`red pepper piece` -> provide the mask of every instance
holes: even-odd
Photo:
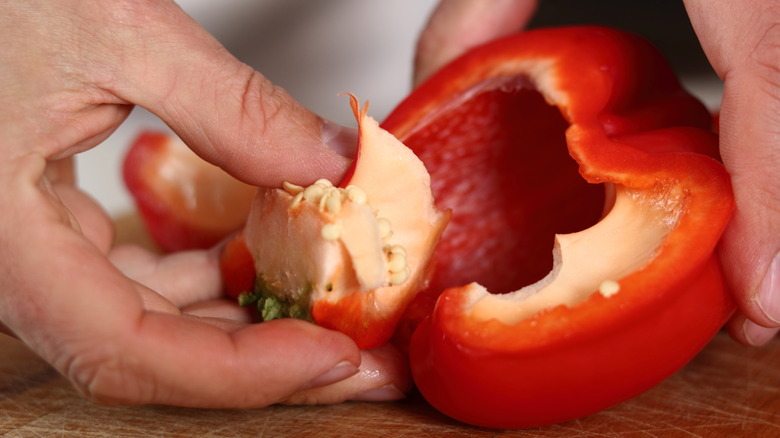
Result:
[[[237,298],[243,293],[252,291],[254,285],[255,275],[254,262],[252,256],[247,247],[243,234],[239,232],[235,235],[227,239],[220,255],[219,264],[220,271],[223,282],[223,287],[226,295],[233,298]]]
[[[734,207],[728,175],[717,160],[717,143],[706,108],[683,90],[662,57],[641,39],[597,26],[530,31],[482,46],[445,67],[400,104],[382,125],[418,154],[430,172],[434,195],[440,208],[452,208],[453,216],[436,251],[436,271],[424,302],[445,288],[432,314],[413,334],[410,356],[415,381],[424,397],[443,413],[474,425],[503,428],[533,427],[577,418],[603,409],[649,389],[682,367],[712,338],[735,308],[713,251]],[[469,282],[477,281],[495,293],[509,293],[544,278],[524,292],[493,296]],[[557,261],[548,257],[556,233],[570,233],[558,237]],[[556,295],[539,304],[541,296]]]
[[[235,179],[219,168],[201,159],[173,135],[155,132],[143,132],[132,144],[124,160],[123,169],[125,182],[135,201],[145,225],[156,244],[164,251],[170,251],[211,247],[227,236],[241,228],[245,222],[255,188]]]

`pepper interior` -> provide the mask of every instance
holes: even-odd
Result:
[[[589,184],[578,174],[578,165],[569,155],[565,140],[568,124],[556,106],[550,106],[525,77],[496,78],[479,85],[428,117],[430,121],[403,141],[418,154],[430,171],[434,196],[440,208],[452,208],[453,215],[437,250],[437,264],[430,290],[436,291],[477,281],[493,293],[511,292],[544,278],[553,268],[554,234],[576,232],[591,227],[602,217],[605,201],[605,191],[601,184]]]

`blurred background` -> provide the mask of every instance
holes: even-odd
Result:
[[[354,122],[345,98],[336,96],[342,92],[351,92],[371,103],[371,116],[381,121],[411,90],[412,65],[416,40],[437,0],[177,0],[181,7],[218,39],[236,57],[255,68],[306,106],[323,117],[353,127]],[[663,0],[630,2],[622,0],[541,0],[540,8],[531,24],[535,27],[571,24],[603,24],[637,33],[651,40],[668,58],[688,89],[712,109],[717,109],[722,91],[721,83],[710,68],[693,33],[680,0]],[[146,129],[167,130],[166,126],[154,116],[137,107],[125,123],[103,144],[77,157],[79,184],[103,205],[113,217],[118,217],[133,211],[134,207],[121,179],[121,163],[128,146],[139,132]]]

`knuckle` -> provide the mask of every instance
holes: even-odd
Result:
[[[79,353],[66,362],[63,373],[83,396],[95,403],[107,405],[123,405],[145,403],[154,399],[153,386],[148,384],[148,380],[134,373],[121,354],[104,347]]]

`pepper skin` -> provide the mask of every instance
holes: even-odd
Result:
[[[211,247],[230,234],[242,228],[247,216],[255,188],[237,180],[219,168],[201,159],[176,137],[164,132],[142,132],[131,145],[123,163],[123,174],[125,183],[134,199],[147,230],[159,248],[166,252]]]
[[[421,302],[437,302],[431,316],[423,321],[411,338],[410,357],[415,382],[425,398],[440,411],[460,421],[493,428],[524,428],[562,422],[594,413],[646,391],[686,364],[722,326],[734,309],[714,249],[734,207],[728,174],[717,160],[717,144],[708,110],[681,88],[672,71],[653,47],[637,37],[601,27],[571,27],[530,31],[478,47],[438,72],[401,103],[382,125],[418,154],[430,171],[434,195],[440,208],[452,208],[453,215],[436,252],[436,270],[430,288],[419,296]],[[489,294],[472,282],[478,282],[497,295]],[[427,314],[412,306],[410,313]],[[554,257],[544,256],[555,246]]]

